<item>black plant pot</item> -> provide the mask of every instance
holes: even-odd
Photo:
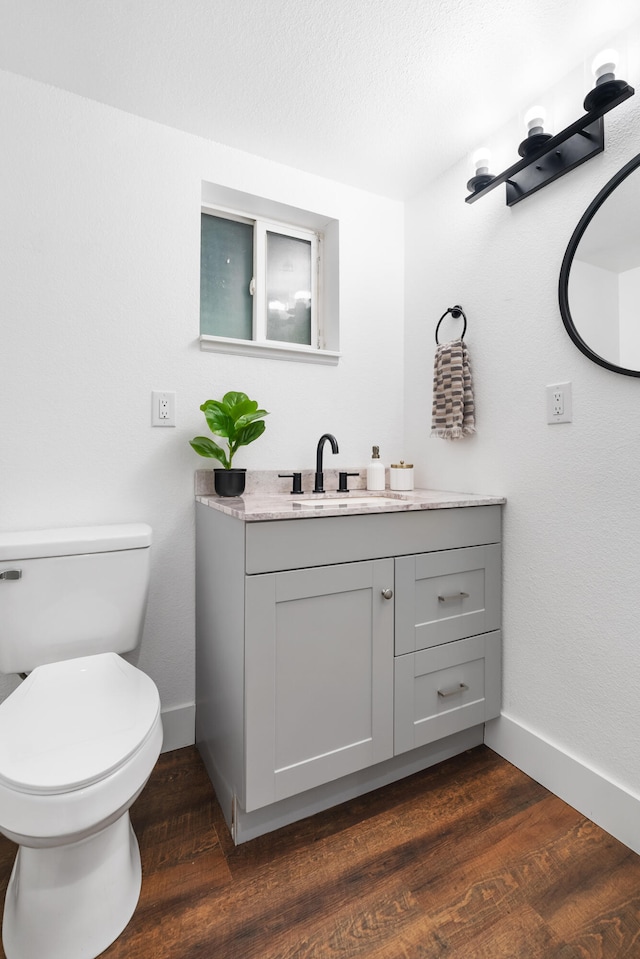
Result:
[[[238,469],[234,468],[228,469],[219,468],[214,470],[214,480],[216,493],[220,496],[234,497],[242,495],[245,489],[246,473],[246,469]]]

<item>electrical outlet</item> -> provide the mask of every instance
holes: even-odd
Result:
[[[572,385],[570,382],[555,384],[546,386],[547,423],[551,424],[572,422]]]
[[[553,391],[552,400],[552,413],[554,417],[561,417],[564,413],[564,394],[563,390],[558,389]],[[162,401],[161,403],[161,417],[162,415]]]
[[[165,391],[152,391],[152,426],[158,426],[175,427],[176,423],[176,396],[175,392]]]

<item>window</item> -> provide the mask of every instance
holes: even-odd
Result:
[[[252,305],[250,287],[253,274],[253,229],[250,224],[207,214],[203,212],[201,216],[201,287],[200,302],[202,334],[231,337],[244,340],[253,338]]]
[[[202,203],[201,218],[200,344],[205,350],[269,356],[280,359],[300,359],[315,362],[338,362],[336,323],[327,322],[327,303],[337,302],[335,278],[326,283],[325,232],[318,228],[318,218],[309,213],[310,226],[302,225],[303,211],[297,211],[293,223],[272,219],[264,215],[265,200],[259,215],[254,216],[220,205]],[[329,227],[329,263],[336,261],[337,231],[325,217],[324,225]],[[267,204],[276,213],[283,213],[278,204]]]
[[[318,285],[320,236],[312,231],[302,231],[261,220],[251,221],[239,216],[203,211],[201,229],[201,333],[259,342],[297,344],[315,348],[319,347],[318,315],[319,305]]]

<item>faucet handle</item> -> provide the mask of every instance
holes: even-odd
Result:
[[[292,478],[293,482],[291,493],[291,495],[298,494],[302,494],[301,476],[301,472],[294,472],[291,474],[277,474],[281,478]]]
[[[339,471],[339,484],[337,492],[349,492],[347,484],[347,478],[353,476],[358,476],[361,474],[358,472],[353,472]]]

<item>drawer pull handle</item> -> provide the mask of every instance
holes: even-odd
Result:
[[[381,594],[384,599],[389,600],[393,598],[393,590],[389,588],[388,588],[381,591]]]
[[[442,603],[452,602],[457,601],[464,599],[469,598],[469,594],[461,591],[461,592],[449,595],[438,595],[438,601]]]
[[[452,687],[442,690],[438,689],[438,697],[444,698],[460,693],[469,689],[468,685],[463,683],[459,683]]]

